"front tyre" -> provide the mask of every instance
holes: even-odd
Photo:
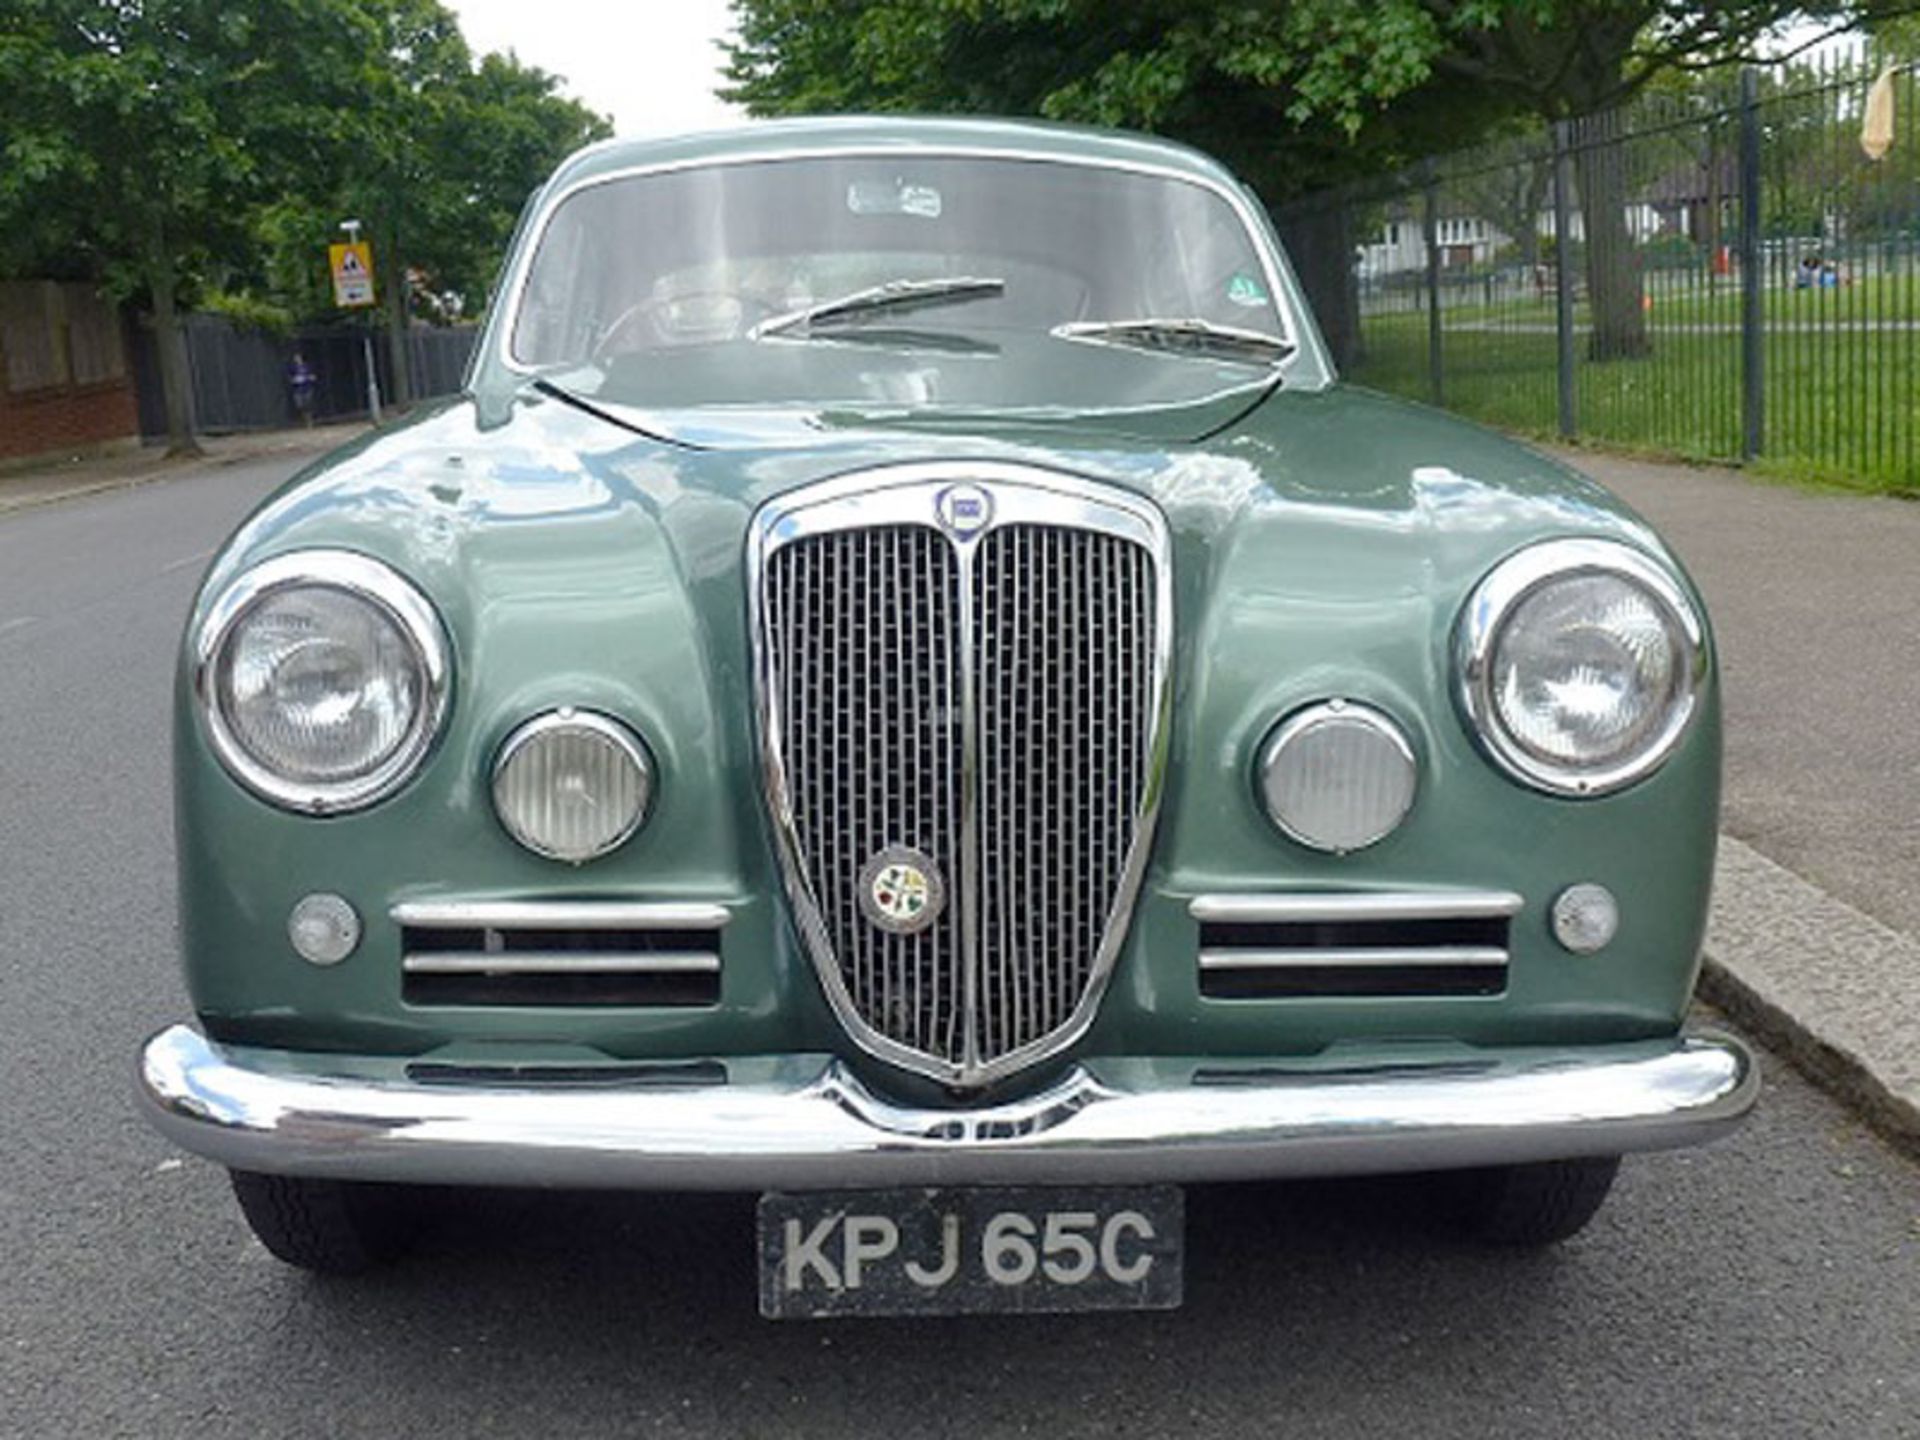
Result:
[[[1610,1191],[1620,1166],[1619,1156],[1550,1161],[1459,1172],[1439,1176],[1445,1217],[1457,1232],[1481,1243],[1518,1248],[1537,1248],[1564,1241],[1581,1231],[1595,1216]]]
[[[281,1261],[310,1271],[329,1274],[357,1274],[398,1257],[410,1247],[420,1225],[418,1197],[407,1187],[265,1174],[235,1170],[229,1172],[232,1188],[250,1228],[263,1245]]]

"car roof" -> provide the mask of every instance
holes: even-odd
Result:
[[[788,156],[797,151],[814,153],[891,151],[931,153],[958,150],[1006,153],[1051,160],[1152,167],[1216,184],[1237,182],[1216,160],[1184,145],[1139,133],[1046,122],[983,117],[931,117],[886,115],[789,118],[754,122],[735,128],[662,138],[613,138],[575,152],[552,177],[555,190],[631,169]]]

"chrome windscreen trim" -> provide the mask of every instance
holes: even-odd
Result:
[[[720,930],[728,924],[729,912],[724,905],[695,902],[654,902],[414,900],[397,903],[388,911],[391,919],[402,926],[425,929],[572,930]]]
[[[1463,968],[1496,968],[1508,965],[1508,952],[1502,948],[1477,946],[1442,946],[1434,947],[1354,947],[1239,949],[1202,949],[1199,954],[1199,966],[1202,971],[1430,967]]]
[[[1193,897],[1188,906],[1191,917],[1198,922],[1216,924],[1270,924],[1499,918],[1517,915],[1526,903],[1520,894],[1503,891],[1272,893],[1203,894]]]
[[[597,952],[587,953],[524,951],[446,951],[404,955],[402,963],[405,973],[423,975],[561,975],[566,974],[627,975],[719,974],[722,965],[717,954],[694,952]]]
[[[1171,701],[1172,549],[1165,517],[1149,498],[1117,486],[1041,467],[990,461],[905,463],[844,474],[784,493],[757,510],[749,528],[746,559],[749,618],[763,783],[788,898],[827,999],[848,1034],[868,1053],[898,1067],[956,1086],[982,1086],[1059,1053],[1077,1041],[1091,1025],[1119,954],[1150,853],[1165,776]],[[969,606],[973,567],[983,539],[1002,528],[1022,524],[1049,525],[1115,536],[1145,550],[1153,565],[1151,661],[1142,801],[1134,817],[1134,832],[1083,992],[1067,1020],[1038,1040],[982,1060],[970,1041],[958,1064],[901,1043],[867,1023],[849,994],[825,917],[806,877],[776,696],[776,648],[769,638],[767,578],[772,555],[786,545],[816,535],[887,526],[916,525],[946,536],[959,560],[962,605]],[[978,902],[978,835],[964,816],[960,874],[965,1025],[978,1001],[981,938],[966,918]],[[942,529],[933,520],[941,491],[962,484],[988,492],[991,518],[964,534]],[[973,677],[962,674],[962,806],[969,815],[977,798]]]
[[[724,1079],[669,1086],[623,1083],[611,1067],[607,1083],[560,1088],[504,1078],[412,1079],[406,1058],[295,1054],[221,1045],[180,1024],[149,1040],[136,1071],[136,1101],[150,1125],[182,1148],[232,1168],[338,1179],[661,1190],[806,1189],[938,1184],[1109,1183],[1258,1179],[1481,1166],[1665,1148],[1711,1140],[1734,1128],[1760,1093],[1755,1056],[1736,1038],[1711,1032],[1620,1044],[1380,1055],[1370,1064],[1271,1063],[1227,1085],[1206,1082],[1211,1061],[1123,1061],[1073,1066],[1038,1094],[978,1108],[904,1106],[879,1097],[842,1063],[823,1055],[787,1055],[714,1061]]]

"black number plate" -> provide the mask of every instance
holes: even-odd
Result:
[[[1114,1188],[1024,1188],[857,1191],[762,1195],[758,1212],[761,1313],[773,1319],[984,1312],[1054,1312],[1105,1309],[1172,1309],[1182,1302],[1183,1193],[1175,1186]]]

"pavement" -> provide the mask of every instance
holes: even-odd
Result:
[[[912,1436],[1186,1437],[1417,1435],[1425,1437],[1914,1437],[1920,1398],[1920,1169],[1786,1064],[1767,1063],[1767,1093],[1750,1123],[1712,1148],[1631,1158],[1610,1201],[1586,1233],[1549,1254],[1494,1254],[1431,1234],[1417,1181],[1192,1187],[1188,1196],[1188,1303],[1177,1313],[768,1325],[756,1315],[752,1196],[462,1193],[420,1255],[359,1282],[319,1279],[276,1264],[244,1229],[217,1167],[180,1154],[145,1127],[128,1100],[130,1058],[144,1034],[186,1013],[174,932],[167,733],[173,660],[186,610],[214,545],[302,459],[289,453],[177,470],[172,483],[44,505],[0,520],[0,855],[0,1403],[0,1435],[402,1436]],[[1815,833],[1791,871],[1753,808],[1766,788],[1735,770],[1728,809],[1761,862],[1747,878],[1762,892],[1795,880],[1856,915],[1899,901],[1897,884],[1843,900],[1802,874],[1833,861]],[[1712,578],[1741,709],[1768,705],[1758,650]],[[1695,475],[1647,478],[1650,511]],[[1759,935],[1790,972],[1802,939]],[[1684,554],[1712,572],[1711,547],[1679,534]]]
[[[1753,478],[1728,469],[1660,463],[1585,450],[1552,450],[1610,488],[1652,521],[1692,573],[1707,601],[1719,648],[1727,740],[1722,842],[1702,990],[1910,1150],[1920,1153],[1920,622],[1920,504],[1900,499],[1819,492]]]
[[[312,427],[200,438],[201,455],[170,457],[158,445],[83,454],[41,462],[8,462],[0,466],[0,514],[195,474],[207,467],[237,465],[257,458],[315,456],[345,443],[367,429],[364,421],[350,421]]]

